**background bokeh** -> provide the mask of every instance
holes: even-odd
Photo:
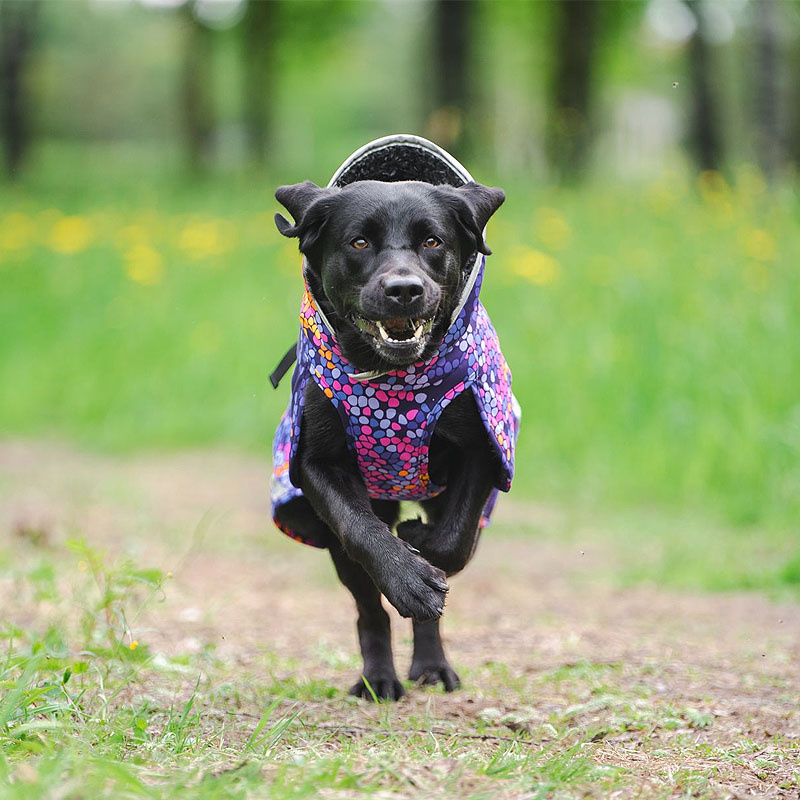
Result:
[[[296,243],[280,238],[272,222],[275,186],[310,178],[323,185],[346,155],[372,138],[401,130],[426,135],[452,151],[481,182],[503,186],[509,199],[489,226],[490,258],[483,298],[500,334],[524,413],[514,494],[534,501],[603,510],[655,509],[666,530],[691,516],[692,545],[702,547],[707,524],[729,531],[713,547],[752,554],[754,540],[768,555],[725,572],[720,585],[800,584],[797,520],[800,509],[800,206],[797,170],[800,158],[800,4],[773,0],[607,2],[405,1],[337,2],[0,0],[1,120],[5,160],[0,199],[0,434],[68,439],[93,448],[118,451],[223,444],[268,456],[270,441],[289,389],[271,390],[266,377],[295,336],[301,281]]]

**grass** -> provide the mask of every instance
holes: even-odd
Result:
[[[644,186],[591,186],[578,191],[506,185],[509,201],[490,225],[491,257],[483,297],[500,333],[526,419],[519,442],[517,493],[608,509],[647,505],[706,513],[744,527],[759,526],[759,535],[793,527],[800,508],[800,420],[797,407],[800,309],[798,200],[790,191],[768,192],[758,172],[743,166],[731,183],[715,173],[695,178],[675,170]],[[0,309],[4,335],[0,341],[0,432],[68,437],[99,449],[170,448],[219,442],[265,453],[287,391],[273,392],[265,378],[294,336],[301,281],[295,243],[281,238],[270,219],[277,206],[268,177],[227,176],[191,183],[145,162],[51,147],[26,183],[5,189],[0,200]]]
[[[40,567],[14,576],[21,589],[41,599],[36,614],[44,620],[54,600],[65,613],[41,634],[9,627],[4,631],[5,655],[0,664],[0,779],[4,798],[182,798],[251,797],[296,798],[317,797],[323,789],[333,796],[412,791],[427,783],[466,797],[485,797],[497,785],[544,796],[593,782],[612,787],[616,771],[594,763],[576,731],[563,729],[556,743],[537,744],[530,735],[516,739],[479,720],[473,728],[385,706],[363,712],[363,705],[350,698],[345,704],[339,690],[289,678],[259,683],[240,676],[226,682],[227,665],[205,656],[158,658],[131,640],[127,620],[137,616],[168,580],[156,571],[138,569],[128,562],[108,567],[103,556],[79,544],[78,560],[58,568],[58,583],[71,579],[73,600],[41,589]],[[284,672],[295,667],[268,653],[272,669]]]
[[[159,649],[134,637],[172,587],[167,571],[103,553],[78,537],[65,549],[28,528],[24,543],[0,550],[0,581],[24,611],[7,616],[0,643],[0,799],[23,800],[379,797],[548,798],[595,797],[713,797],[799,791],[794,687],[759,669],[761,654],[706,668],[678,661],[636,663],[636,647],[653,632],[642,628],[621,661],[592,658],[541,664],[529,650],[521,667],[498,653],[460,669],[466,689],[454,700],[415,689],[406,703],[375,707],[348,699],[343,691],[359,664],[353,655],[318,644],[312,664],[286,652],[263,651],[241,664],[219,656],[210,636],[189,652]],[[524,517],[496,530],[572,547],[576,561],[602,551],[596,570],[615,583],[668,585],[683,591],[757,589],[795,598],[800,578],[797,521],[800,510],[800,307],[798,197],[787,190],[768,191],[756,171],[744,166],[730,178],[672,172],[643,186],[596,185],[573,191],[503,182],[510,200],[489,226],[491,257],[483,297],[500,333],[524,413],[515,489]],[[224,445],[265,455],[288,391],[269,388],[266,377],[295,335],[300,284],[297,248],[273,229],[272,178],[231,175],[191,182],[136,157],[49,147],[28,180],[0,192],[0,435],[67,438],[90,448],[118,451]],[[560,509],[554,526],[528,519],[528,502]],[[232,546],[225,524],[214,522],[212,558]],[[134,506],[142,500],[128,485],[115,487],[114,506]],[[715,683],[717,669],[736,684]],[[546,631],[546,617],[528,625]]]
[[[32,570],[24,557],[9,571],[20,591],[38,599],[30,609],[39,624],[50,623],[41,631],[5,628],[5,653],[0,663],[0,786],[3,798],[34,800],[94,798],[206,798],[412,797],[421,793],[469,798],[557,798],[625,796],[715,798],[732,770],[797,791],[797,740],[775,734],[768,744],[740,738],[729,743],[713,710],[720,699],[700,699],[695,708],[654,688],[657,664],[637,671],[619,664],[584,661],[512,675],[497,663],[465,674],[468,686],[494,685],[499,706],[485,698],[477,714],[465,706],[438,706],[435,692],[405,704],[372,706],[344,696],[340,689],[294,678],[297,664],[268,652],[246,672],[207,653],[166,657],[132,645],[127,621],[138,617],[170,587],[167,576],[125,561],[115,563],[81,543],[46,557],[54,576],[42,583],[40,563]],[[637,741],[634,760],[624,747]],[[605,748],[604,740],[621,744]]]
[[[537,585],[529,563],[549,541],[529,528],[530,544],[493,530],[476,568],[490,561],[474,588],[483,586],[487,597],[455,604],[445,629],[453,638],[464,689],[452,697],[406,684],[410,697],[402,703],[375,705],[345,696],[359,663],[348,636],[331,630],[332,620],[353,621],[343,596],[324,557],[235,519],[210,527],[207,537],[175,526],[167,491],[144,525],[130,510],[146,505],[143,494],[116,495],[124,477],[104,462],[89,470],[64,461],[75,476],[58,478],[71,493],[61,516],[77,525],[87,515],[94,518],[91,543],[46,524],[18,529],[12,548],[0,549],[0,597],[6,621],[0,635],[0,797],[49,800],[93,798],[242,798],[462,797],[466,798],[695,797],[705,800],[777,786],[795,794],[800,784],[790,637],[766,610],[761,618],[774,628],[763,641],[745,624],[727,645],[723,635],[710,640],[708,610],[675,617],[677,640],[660,617],[627,611],[635,619],[590,622],[601,599],[615,596],[587,585],[566,604],[543,599],[565,592],[564,588]],[[499,615],[492,559],[509,561],[499,579],[522,610]],[[579,529],[564,535],[578,562]],[[562,559],[567,585],[584,580]],[[247,646],[245,634],[256,613],[257,641]],[[136,551],[156,560],[156,567],[125,554]],[[138,459],[134,470],[146,484],[148,467]],[[105,508],[120,515],[107,529]],[[411,642],[402,641],[399,659],[407,657]],[[304,566],[303,581],[285,580]],[[236,645],[218,648],[221,633]],[[160,491],[169,485],[168,473],[161,471]],[[471,604],[479,619],[464,621]],[[785,608],[788,629],[797,614]],[[729,598],[714,598],[721,613]]]
[[[800,473],[796,364],[800,355],[797,203],[791,194],[768,194],[757,172],[742,168],[732,186],[716,173],[697,180],[675,172],[643,187],[597,186],[578,191],[508,187],[509,201],[490,226],[489,239],[497,254],[491,258],[483,297],[500,332],[526,418],[519,449],[519,488],[539,496],[571,495],[606,504],[653,502],[681,507],[707,507],[739,523],[784,523],[797,517]],[[285,389],[273,394],[265,377],[293,337],[300,286],[296,244],[280,238],[271,221],[271,183],[230,177],[196,185],[154,176],[155,185],[84,164],[80,172],[45,160],[30,182],[3,192],[0,208],[0,303],[5,335],[0,346],[0,427],[7,432],[66,435],[102,448],[171,447],[216,441],[264,450],[285,399]]]
[[[505,535],[519,535],[570,547],[576,560],[601,553],[606,554],[597,568],[608,580],[626,587],[649,584],[685,591],[703,590],[717,592],[748,590],[767,592],[774,599],[796,600],[800,592],[800,555],[798,551],[797,532],[790,525],[769,527],[735,526],[721,522],[710,513],[666,511],[661,508],[635,507],[601,510],[564,506],[554,510],[542,521],[532,521],[523,514],[498,520],[493,529]]]

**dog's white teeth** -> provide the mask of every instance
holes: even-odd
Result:
[[[413,329],[411,335],[399,339],[390,335],[383,324],[379,321],[375,321],[375,323],[380,339],[386,343],[395,344],[408,344],[413,341],[419,342],[424,334],[429,328],[429,320],[409,320],[409,324]]]
[[[380,334],[381,338],[386,342],[393,343],[399,343],[399,341],[391,337],[388,333],[385,328],[380,321],[376,321],[376,325]]]

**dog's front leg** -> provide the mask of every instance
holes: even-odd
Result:
[[[440,568],[449,576],[461,571],[472,557],[479,539],[481,515],[492,488],[492,468],[488,459],[471,457],[465,453],[454,465],[448,478],[447,488],[440,496],[422,503],[430,520],[428,525],[418,519],[402,522],[397,528],[399,536],[418,550],[432,564]]]
[[[352,456],[347,449],[343,429],[336,410],[312,381],[306,391],[299,453],[301,478],[303,492],[315,511],[334,533],[347,556],[362,566],[380,591],[402,616],[422,621],[436,619],[442,614],[448,586],[443,572],[409,549],[404,542],[392,535],[390,528],[375,515],[364,483],[354,466]]]
[[[371,510],[365,486],[349,469],[339,464],[303,459],[303,490],[317,514],[327,523],[338,539],[347,555],[363,567],[381,592],[402,616],[420,620],[437,619],[442,613],[448,587],[444,573],[407,548],[404,542],[393,536],[388,526],[379,520]]]

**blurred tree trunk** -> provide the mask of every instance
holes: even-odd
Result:
[[[754,117],[756,129],[756,152],[759,165],[768,181],[774,179],[782,161],[781,142],[778,113],[778,53],[775,6],[774,0],[758,0],[754,5],[754,31],[756,55],[754,81]]]
[[[559,177],[568,180],[574,180],[584,171],[588,158],[591,141],[591,123],[594,59],[600,4],[594,0],[558,0],[553,5],[555,28],[553,39],[554,59],[551,82],[549,118],[547,128],[547,149],[550,162]]]
[[[6,171],[10,178],[16,177],[30,145],[29,109],[30,101],[25,84],[25,74],[34,39],[38,4],[35,0],[0,0],[0,129],[4,148]]]
[[[184,139],[189,165],[193,170],[200,170],[211,165],[213,154],[214,113],[212,95],[213,64],[212,31],[202,24],[194,12],[194,2],[188,2],[182,8],[184,35],[183,67],[180,100]]]
[[[476,0],[435,0],[433,8],[433,26],[431,44],[433,51],[433,109],[428,119],[427,132],[432,139],[460,159],[465,158],[469,139],[470,117],[474,114],[470,104],[472,89],[471,76],[472,26]]]
[[[244,91],[243,102],[248,144],[253,162],[262,166],[266,161],[270,138],[271,89],[274,83],[274,46],[276,39],[276,14],[278,10],[278,0],[249,0],[242,23]]]
[[[704,32],[705,27],[698,0],[686,0],[688,6],[694,15],[698,25],[690,40],[688,51],[692,96],[692,112],[690,128],[690,146],[696,161],[701,170],[720,170],[723,155],[721,137],[719,130],[719,113],[717,103],[717,97],[712,88],[711,50]]]
[[[787,135],[786,139],[787,155],[794,166],[794,178],[800,178],[800,81],[796,80],[790,82],[788,98],[789,113],[787,123]],[[789,74],[800,75],[800,37],[795,36],[793,40],[793,50],[790,57],[789,69],[793,71]]]

